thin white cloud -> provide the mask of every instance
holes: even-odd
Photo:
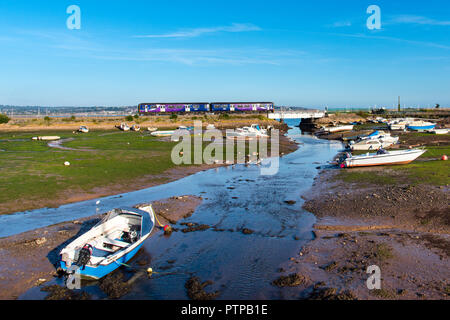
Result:
[[[390,41],[401,42],[416,45],[432,47],[449,50],[450,46],[433,42],[420,41],[404,39],[400,38],[384,36],[374,36],[363,34],[351,34],[337,33],[332,34],[334,35],[346,37],[359,38],[369,39],[386,40]]]
[[[229,26],[219,26],[215,27],[203,28],[187,29],[178,31],[173,33],[163,34],[138,35],[133,36],[136,38],[191,38],[200,36],[205,34],[209,34],[221,32],[226,32],[233,33],[242,32],[259,31],[262,29],[255,25],[247,23],[243,24],[239,23],[234,23]]]
[[[343,27],[348,27],[352,26],[352,23],[349,21],[338,21],[334,23],[333,22],[332,27],[338,28]]]
[[[399,16],[395,16],[388,21],[386,22],[389,24],[416,24],[421,25],[442,26],[450,26],[450,20],[438,20],[422,16],[414,15],[397,15]]]
[[[108,54],[102,55],[97,54],[91,58],[106,60],[129,61],[165,62],[176,63],[195,66],[218,65],[273,65],[275,66],[285,64],[288,62],[300,61],[299,57],[305,53],[299,51],[297,52],[286,50],[286,52],[280,54],[277,50],[259,49],[255,48],[241,49],[227,49],[223,48],[215,49],[178,49],[156,48],[130,52],[120,51],[109,51]]]

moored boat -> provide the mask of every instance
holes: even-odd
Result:
[[[331,133],[343,131],[352,131],[354,127],[354,125],[340,125],[342,126],[326,127],[322,127],[322,130],[325,132]]]
[[[83,133],[88,133],[89,131],[89,129],[85,126],[80,126],[80,128],[76,131]]]
[[[420,131],[433,130],[437,124],[429,122],[425,121],[415,121],[413,122],[412,122],[407,125],[406,126],[407,129],[415,131]]]
[[[375,166],[382,165],[388,165],[407,164],[413,161],[419,157],[427,151],[423,149],[409,149],[410,150],[384,151],[379,150],[377,153],[369,153],[361,155],[347,155],[340,163],[341,167],[345,167],[349,168],[354,167]]]
[[[150,205],[139,209],[129,208],[115,209],[107,213],[105,217],[95,226],[90,230],[76,239],[68,245],[60,252],[61,256],[60,267],[68,273],[79,272],[81,278],[95,279],[99,279],[105,276],[130,260],[138,251],[141,247],[143,243],[149,236],[155,224],[155,218],[153,209]]]
[[[171,130],[167,131],[157,131],[151,132],[152,137],[153,136],[160,137],[170,136],[173,135],[175,131],[174,130]]]
[[[256,124],[253,124],[249,127],[247,126],[240,128],[235,129],[233,132],[227,132],[226,138],[231,139],[239,139],[258,138],[265,138],[269,137],[267,133],[267,130],[265,129],[260,128],[260,126]]]
[[[131,129],[130,127],[131,131],[135,131],[136,132],[140,131],[140,126],[138,125],[132,125]]]
[[[449,129],[432,129],[434,130],[430,130],[429,132],[435,134],[441,135],[442,134],[447,134],[449,131]]]
[[[118,128],[123,131],[129,131],[130,129],[130,127],[125,123],[121,123],[120,126],[115,126]]]
[[[60,140],[60,137],[58,136],[39,136],[37,137],[33,137],[32,140],[49,141]]]

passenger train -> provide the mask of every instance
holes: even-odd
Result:
[[[143,115],[177,113],[183,114],[194,113],[204,113],[208,112],[215,113],[266,113],[274,111],[274,103],[270,102],[216,102],[212,103],[200,102],[194,103],[142,103],[138,105],[138,112]]]

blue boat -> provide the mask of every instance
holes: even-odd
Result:
[[[82,279],[98,279],[102,278],[122,265],[127,263],[139,250],[142,246],[144,241],[149,237],[155,224],[155,217],[153,209],[151,205],[139,209],[133,208],[127,208],[115,209],[107,213],[105,217],[95,226],[90,230],[73,241],[60,252],[61,256],[60,267],[68,273],[78,272]]]
[[[424,131],[433,130],[436,126],[436,124],[430,122],[420,121],[416,121],[406,125],[407,129],[414,131]]]

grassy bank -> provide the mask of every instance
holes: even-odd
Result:
[[[49,147],[45,141],[32,141],[31,137],[40,133],[0,133],[0,201],[2,205],[0,213],[5,213],[16,207],[19,202],[23,210],[39,207],[43,205],[52,205],[51,199],[67,198],[82,193],[96,193],[95,188],[105,188],[117,184],[128,186],[133,184],[133,180],[146,175],[157,175],[166,171],[174,166],[170,160],[170,153],[174,143],[160,141],[154,137],[144,136],[140,133],[130,132],[125,134],[118,131],[107,132],[103,131],[92,132],[87,135],[78,135],[65,131],[52,131],[45,134],[75,139],[63,146],[82,150],[62,150]],[[69,161],[71,166],[64,166],[64,161]],[[162,182],[163,177],[154,177]]]

